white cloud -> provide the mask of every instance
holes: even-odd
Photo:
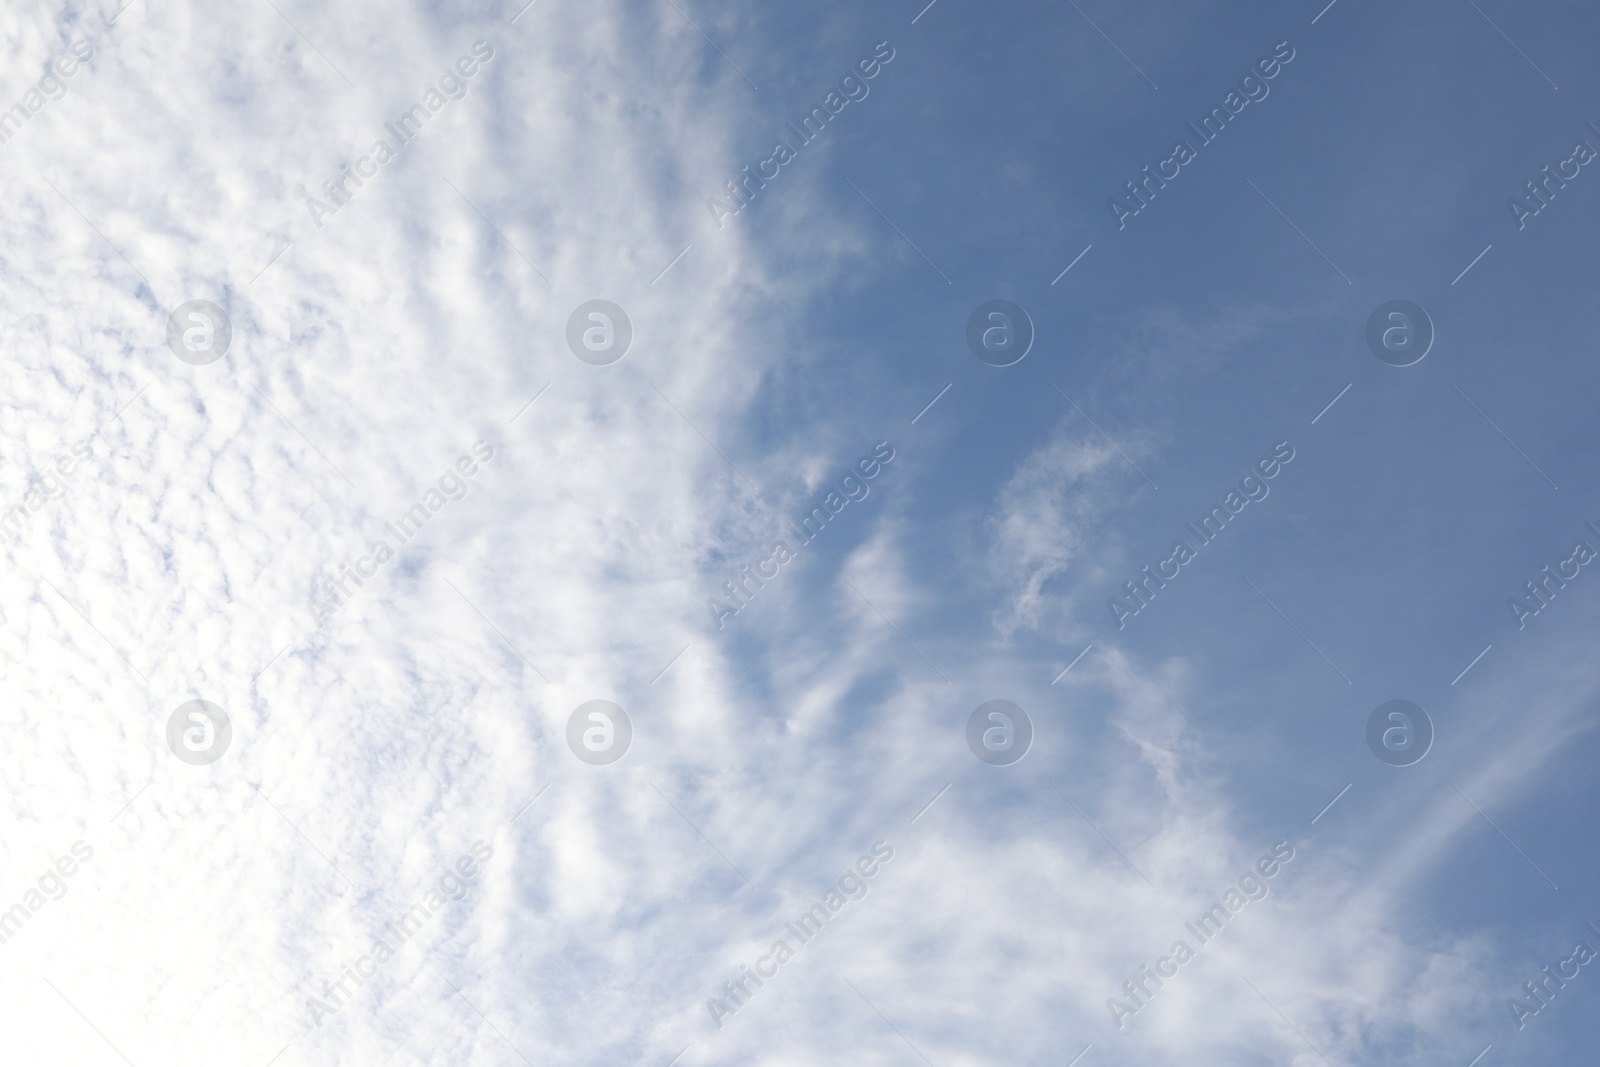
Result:
[[[94,457],[9,546],[0,588],[4,789],[12,816],[0,903],[18,900],[46,865],[81,837],[96,857],[1,950],[0,1021],[20,1062],[216,1062],[300,1064],[515,1062],[662,1062],[692,1042],[683,1064],[905,1058],[899,1037],[841,979],[846,977],[940,1065],[1067,1052],[1104,1031],[1104,1001],[1268,845],[1231,828],[1236,809],[1189,714],[1194,665],[1101,652],[1055,693],[1103,694],[1113,745],[1089,790],[1064,789],[1160,888],[1151,888],[1052,787],[1041,758],[997,775],[954,744],[970,694],[1002,685],[1043,692],[1048,671],[1005,646],[969,653],[938,635],[917,645],[957,679],[949,686],[840,577],[912,634],[941,577],[915,573],[898,467],[839,520],[844,560],[805,558],[724,635],[710,629],[703,598],[868,441],[757,427],[761,389],[795,372],[758,342],[791,329],[795,306],[860,239],[808,229],[819,199],[803,179],[773,193],[792,245],[754,249],[739,226],[709,231],[702,203],[767,115],[671,11],[566,7],[543,0],[513,26],[445,11],[282,7],[327,59],[268,7],[244,8],[235,22],[141,2],[116,23],[8,32],[7,69],[33,71],[70,35],[92,36],[99,54],[67,94],[0,151],[0,311],[7,347],[3,488],[8,501],[73,440],[94,436]],[[1359,1025],[1442,1036],[1458,1023],[1451,1006],[1482,991],[1480,942],[1396,929],[1390,905],[1422,866],[1362,882],[1336,874],[1309,834],[1301,865],[1125,1038],[1130,1054],[1229,1056],[1261,1048],[1240,1013],[1304,1058],[1270,1013],[1241,997],[1233,972],[1267,976],[1285,1013],[1351,1056]],[[1003,638],[1065,619],[1052,594],[1127,483],[1123,460],[1072,417],[1001,488],[965,582],[996,588]],[[703,1001],[854,856],[882,838],[898,850],[868,895],[726,1029],[711,1031]],[[315,229],[303,200],[476,39],[493,41],[496,59],[350,206]],[[319,1030],[304,1006],[479,838],[496,849],[478,882]],[[496,456],[335,618],[318,628],[305,600],[481,438]],[[163,749],[166,715],[191,695],[216,700],[234,719],[234,750],[211,767],[182,766]],[[595,696],[618,700],[633,718],[636,748],[615,767],[587,768],[565,751],[566,715]],[[235,332],[230,354],[207,368],[178,363],[164,347],[167,311],[196,296],[227,304]],[[566,315],[594,296],[625,305],[637,332],[624,362],[595,369],[564,351]],[[1482,793],[1510,793],[1551,756],[1550,741],[1510,748]],[[1057,740],[1085,740],[1091,726],[1034,703]],[[1433,813],[1428,828],[1459,835],[1471,817]]]

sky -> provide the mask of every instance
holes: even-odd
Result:
[[[8,1064],[636,1065],[1455,1065],[1580,1062],[1600,1035],[1600,860],[1593,854],[1600,577],[1595,281],[1600,273],[1600,9],[1502,0],[804,4],[721,6],[701,0],[365,5],[256,0],[221,9],[138,1],[0,11],[0,795],[0,1020]]]

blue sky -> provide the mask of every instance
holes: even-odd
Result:
[[[1573,546],[1600,550],[1593,369],[1596,199],[1600,90],[1590,59],[1600,15],[1584,6],[1492,3],[894,4],[745,8],[688,3],[244,7],[234,19],[142,1],[7,13],[0,101],[28,117],[0,148],[4,570],[0,1019],[21,1063],[723,1064],[1496,1064],[1580,1059],[1598,1036],[1583,943],[1600,953],[1591,823],[1600,585]],[[309,205],[454,68],[465,88],[328,214]],[[1035,334],[1025,359],[996,368],[967,348],[968,316],[993,299],[1022,307]],[[1435,736],[1421,761],[1392,767],[1367,746],[1368,717],[1397,698],[1424,709]],[[1422,307],[1435,336],[1421,361],[1393,367],[1367,345],[1368,317],[1396,299]],[[968,749],[968,717],[994,699],[1021,706],[1034,733],[1024,758],[996,767]],[[209,363],[176,356],[167,319],[196,299],[228,316],[232,342]],[[567,337],[597,299],[622,308],[633,339],[619,360],[580,359]],[[592,760],[568,720],[595,700],[624,708],[632,734],[620,759]],[[1122,227],[1109,203],[1183,139],[1196,154]],[[707,206],[782,138],[795,154],[736,215]],[[206,762],[177,749],[193,699],[226,710],[226,748]],[[1183,538],[1195,553],[1132,617],[1107,606]],[[1530,218],[1507,206],[1547,165],[1568,175]],[[1237,90],[1255,97],[1204,147],[1190,128]],[[835,90],[852,96],[807,145],[788,130]],[[746,565],[767,576],[734,615],[709,609]],[[1204,547],[1188,528],[1218,504],[1234,514]],[[1542,606],[1524,585],[1565,564],[1567,579]],[[420,504],[427,523],[401,546],[387,527]],[[817,506],[832,517],[808,545],[792,531]],[[1206,940],[1189,928],[1222,902],[1226,925]],[[791,928],[818,904],[827,921],[813,938]],[[428,920],[405,942],[388,928],[409,913]],[[309,608],[343,580],[337,613]]]

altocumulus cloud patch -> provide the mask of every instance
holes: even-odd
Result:
[[[334,1064],[638,1063],[690,1067],[739,1062],[1266,1063],[1587,1063],[1596,922],[1579,897],[1593,879],[1597,599],[1586,576],[1600,547],[1591,286],[1599,12],[1586,5],[1048,5],[735,6],[711,1],[462,8],[279,1],[213,14],[181,4],[9,8],[0,87],[0,399],[0,788],[9,814],[0,879],[6,1062]]]

